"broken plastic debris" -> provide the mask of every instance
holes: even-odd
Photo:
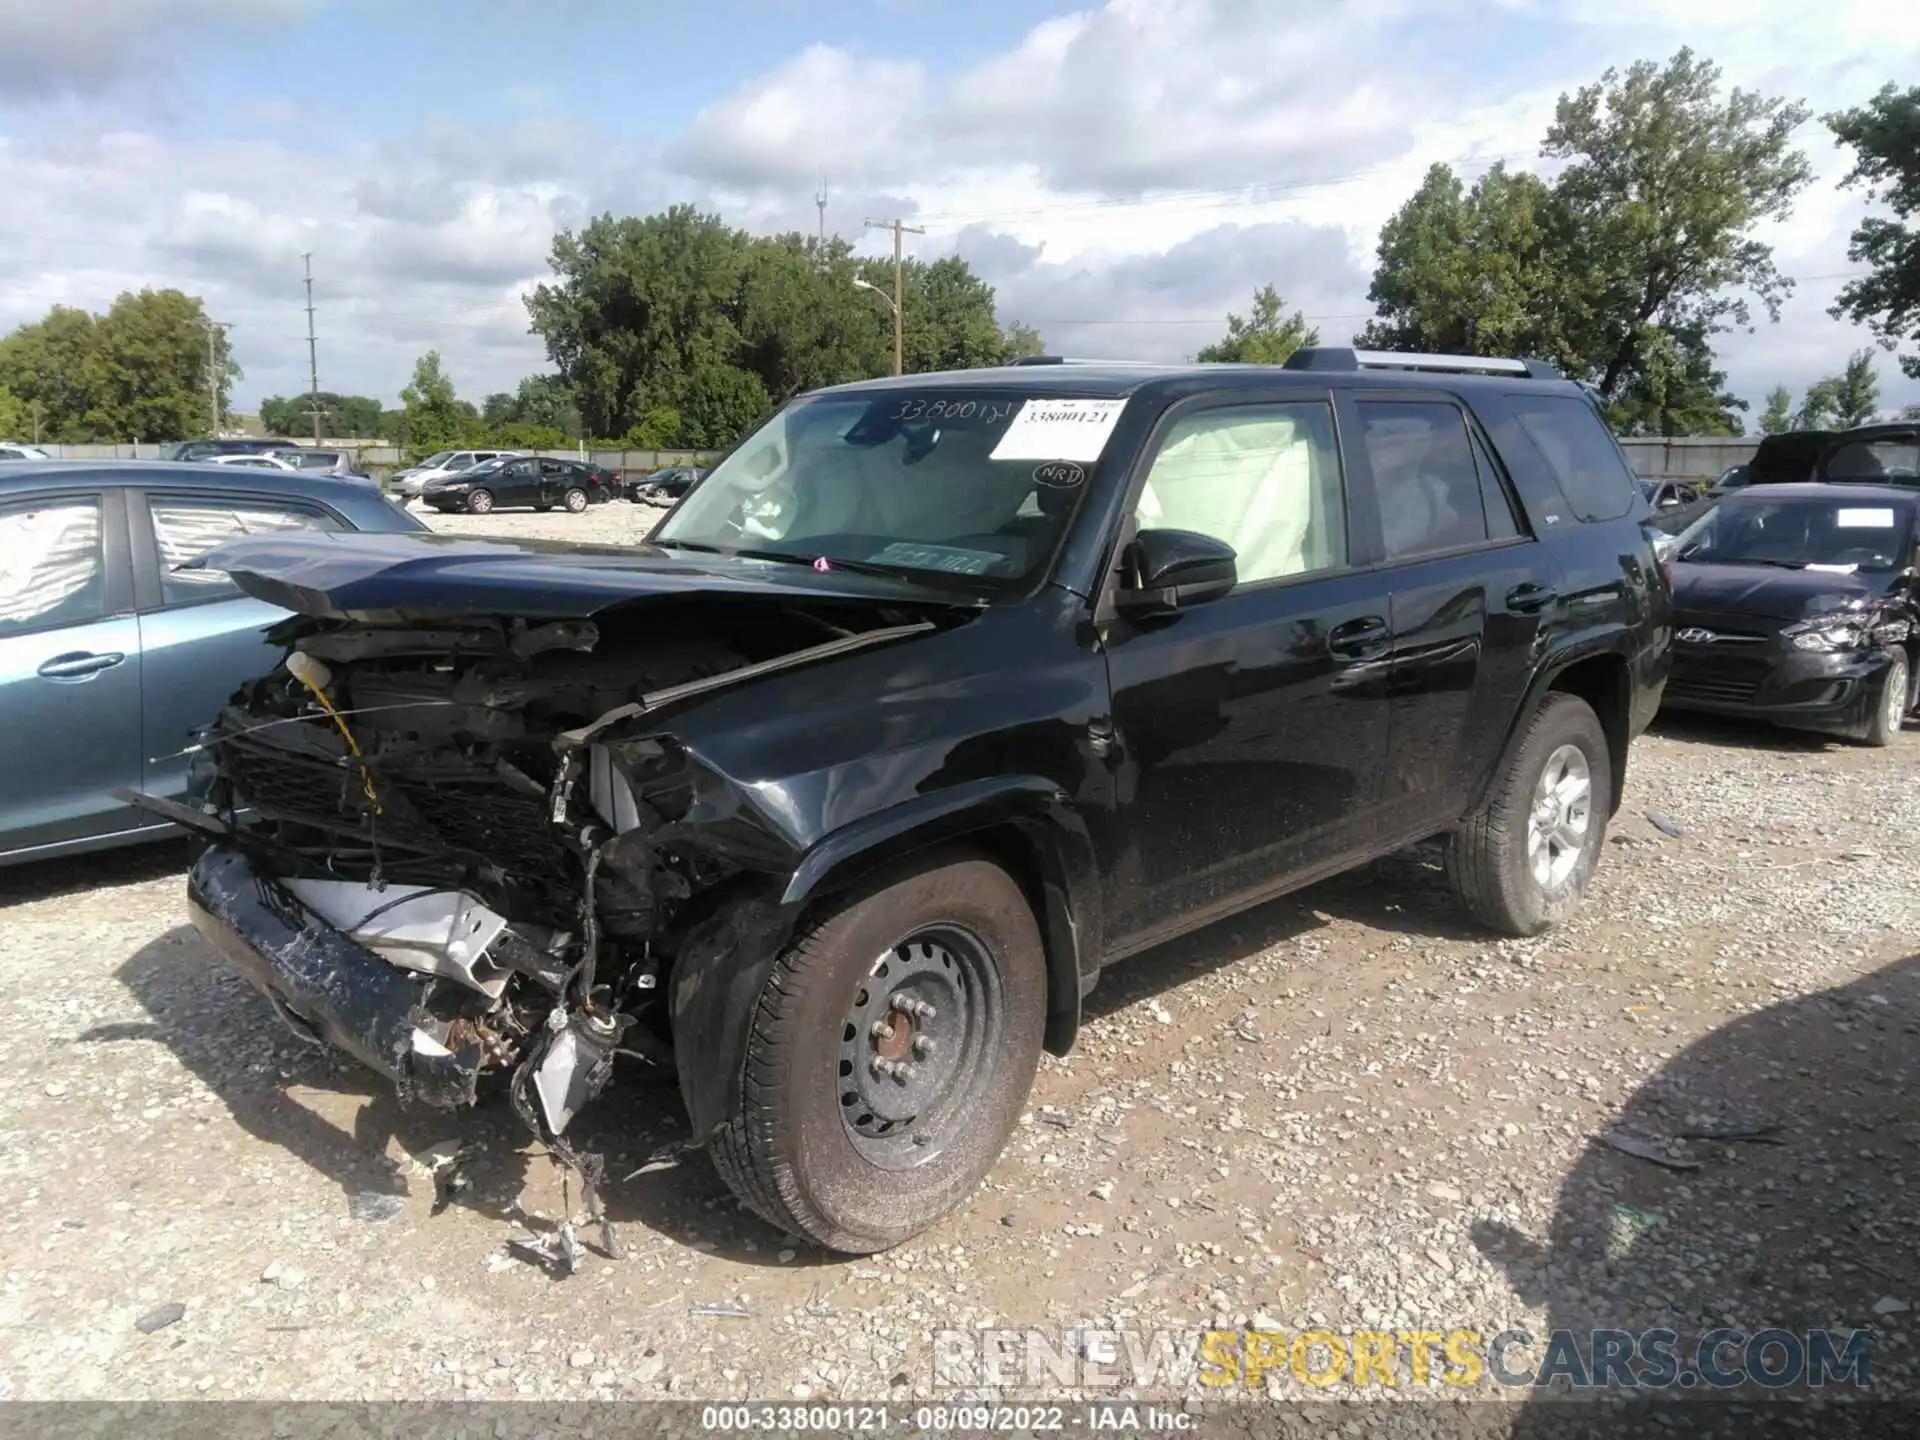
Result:
[[[370,1190],[362,1190],[349,1193],[347,1205],[350,1218],[361,1223],[382,1223],[394,1219],[404,1211],[406,1198],[404,1194]]]
[[[644,1174],[676,1167],[691,1147],[683,1141],[660,1147],[653,1151],[642,1165],[627,1175],[625,1179],[630,1180]]]
[[[184,1317],[185,1307],[181,1302],[171,1302],[145,1312],[136,1321],[136,1327],[141,1333],[151,1334],[175,1324]]]
[[[1661,1223],[1662,1218],[1658,1213],[1645,1211],[1626,1203],[1617,1203],[1612,1206],[1612,1213],[1617,1217],[1639,1228],[1653,1228]]]
[[[1656,1143],[1634,1136],[1617,1132],[1605,1132],[1598,1137],[1602,1143],[1621,1153],[1675,1170],[1692,1170],[1701,1168],[1701,1162],[1693,1159],[1673,1156]]]
[[[689,1313],[694,1317],[751,1319],[753,1316],[750,1310],[741,1305],[720,1303],[705,1303],[692,1306]]]
[[[1645,818],[1654,828],[1670,838],[1683,838],[1686,832],[1679,826],[1656,811],[1645,811]]]
[[[509,1237],[507,1244],[512,1248],[532,1257],[540,1263],[558,1269],[563,1275],[571,1275],[578,1269],[581,1251],[572,1224],[568,1221],[547,1234],[536,1236],[526,1232]]]

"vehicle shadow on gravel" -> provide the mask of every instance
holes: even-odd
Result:
[[[1713,745],[1718,748],[1766,751],[1786,755],[1809,755],[1869,748],[1844,736],[1779,727],[1755,720],[1696,712],[1661,711],[1650,726],[1650,733],[1669,740]]]
[[[55,899],[108,886],[131,884],[184,874],[190,862],[189,840],[181,837],[98,852],[30,862],[0,870],[0,905]]]
[[[389,1155],[394,1145],[411,1157],[450,1140],[462,1143],[459,1170],[467,1183],[445,1202],[495,1221],[528,1223],[523,1204],[545,1217],[528,1225],[536,1232],[550,1228],[560,1209],[556,1171],[501,1095],[483,1093],[479,1106],[454,1112],[402,1104],[382,1078],[293,1034],[249,983],[222,965],[190,926],[180,926],[142,948],[120,966],[116,975],[152,1017],[148,1022],[97,1026],[79,1038],[89,1044],[162,1043],[223,1102],[237,1124],[256,1139],[289,1152],[339,1186],[347,1214],[390,1214],[391,1196],[436,1197],[436,1182],[423,1169]],[[677,1242],[750,1263],[776,1264],[780,1233],[742,1210],[701,1153],[635,1176],[657,1153],[686,1139],[686,1122],[672,1074],[623,1061],[610,1086],[567,1132],[575,1148],[604,1157],[606,1215],[616,1225],[637,1224]],[[340,1113],[355,1107],[350,1129],[317,1111]],[[310,1107],[289,1090],[315,1091],[321,1103]],[[590,1247],[599,1245],[597,1229],[586,1227],[579,1238]],[[581,1194],[575,1183],[569,1191],[578,1220]]]
[[[1828,1383],[1828,1399],[1914,1400],[1920,1393],[1914,1338],[1920,1293],[1920,955],[1890,965],[1854,983],[1781,1003],[1727,1024],[1680,1052],[1625,1103],[1604,1133],[1641,1152],[1629,1155],[1596,1135],[1565,1178],[1545,1244],[1488,1220],[1475,1227],[1474,1242],[1531,1305],[1546,1306],[1550,1325],[1585,1337],[1596,1328],[1676,1331],[1683,1368],[1704,1334],[1724,1326],[1750,1336],[1773,1327],[1793,1332],[1873,1330],[1870,1392],[1862,1397],[1850,1382]],[[1549,1434],[1568,1407],[1542,1399],[1528,1406],[1517,1435]],[[1522,1353],[1537,1366],[1547,1339],[1543,1335]],[[1704,1385],[1655,1393],[1699,1397]],[[1720,1352],[1723,1364],[1743,1353],[1736,1347]]]

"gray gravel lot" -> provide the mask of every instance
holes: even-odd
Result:
[[[1873,1327],[1876,1392],[1920,1390],[1913,1343],[1920,1296],[1920,802],[1920,732],[1887,751],[1733,726],[1663,722],[1635,748],[1628,793],[1588,905],[1569,926],[1533,942],[1495,940],[1456,919],[1430,854],[1410,851],[1128,963],[1094,993],[1077,1053],[1045,1064],[1027,1116],[985,1190],[960,1215],[892,1254],[847,1262],[800,1247],[739,1210],[700,1154],[609,1186],[626,1253],[559,1280],[505,1250],[509,1233],[562,1216],[561,1178],[500,1107],[455,1116],[402,1110],[370,1075],[300,1045],[184,925],[178,846],[0,872],[0,1023],[14,1058],[0,1079],[0,1398],[903,1397],[932,1391],[932,1330],[973,1326],[1503,1329]],[[623,1178],[682,1133],[672,1085],[634,1069],[577,1126]],[[460,517],[439,528],[631,540],[658,513],[616,502],[586,515]],[[421,1152],[448,1139],[473,1142],[472,1186],[439,1213]],[[1615,1150],[1604,1133],[1669,1164]]]

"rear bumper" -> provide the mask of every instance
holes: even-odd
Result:
[[[1752,718],[1778,725],[1847,734],[1864,733],[1881,703],[1892,658],[1891,651],[1874,651],[1863,656],[1794,652],[1782,656],[1775,650],[1736,669],[1711,663],[1677,648],[1663,703],[1665,708]]]
[[[203,852],[189,876],[189,911],[199,933],[241,974],[266,995],[297,1030],[346,1052],[389,1079],[402,1096],[444,1109],[472,1102],[484,1055],[478,1043],[450,1051],[420,1027],[434,979],[401,970],[323,922],[230,846],[215,845]]]

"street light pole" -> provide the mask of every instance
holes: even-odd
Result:
[[[904,299],[903,276],[903,237],[904,233],[925,234],[924,228],[907,226],[903,220],[879,221],[868,219],[864,223],[867,228],[892,230],[894,243],[894,292],[891,303],[894,315],[894,376],[904,374]]]

